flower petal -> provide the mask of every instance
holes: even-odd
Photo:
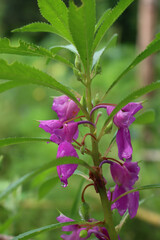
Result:
[[[124,157],[126,160],[130,160],[132,156],[133,149],[132,149],[130,133],[128,128],[120,128],[118,131],[116,136],[116,140],[118,148],[118,155],[121,160],[123,160]]]
[[[57,166],[57,169],[58,175],[61,181],[64,185],[65,188],[68,184],[68,180],[67,180],[74,172],[78,166],[77,164],[65,164]],[[58,148],[57,157],[58,158],[69,156],[77,157],[78,159],[78,155],[76,151],[72,145],[69,142],[65,141],[60,144]]]
[[[133,218],[136,216],[139,205],[139,192],[135,192],[128,194],[129,204],[128,210],[129,212],[130,217]]]
[[[128,207],[128,195],[127,195],[125,196],[124,196],[118,200],[112,205],[112,209],[117,208],[120,215],[123,216],[126,211]],[[117,184],[113,193],[112,200],[114,200],[121,195],[127,191],[122,187],[119,187]]]
[[[58,120],[41,120],[39,121],[40,123],[39,127],[46,131],[47,132],[51,134],[53,133],[55,129],[62,127],[62,122]]]
[[[59,119],[64,122],[65,121],[75,117],[78,113],[80,109],[78,107],[76,103],[68,97],[64,95],[62,95],[62,96],[54,98],[54,99],[53,103],[52,108],[57,114]]]

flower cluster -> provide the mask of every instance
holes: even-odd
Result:
[[[91,224],[90,226],[89,223],[93,223],[97,221],[95,219],[91,219],[89,220],[88,221],[88,226],[83,226],[76,224],[71,225],[62,227],[62,231],[68,232],[72,231],[71,235],[67,235],[65,234],[61,235],[61,238],[64,240],[85,240],[91,237],[92,234],[94,234],[97,239],[102,240],[110,240],[110,238],[107,230],[105,227],[101,227],[97,225],[95,226]],[[69,222],[75,221],[74,220],[69,218],[62,214],[60,214],[60,216],[56,218],[60,223]],[[120,240],[119,236],[118,239],[119,240]],[[84,234],[81,234],[82,233]]]
[[[139,203],[139,194],[137,191],[133,191],[135,182],[138,180],[138,176],[140,169],[137,162],[132,162],[132,152],[133,152],[129,127],[135,120],[134,116],[143,106],[139,103],[135,103],[131,102],[114,115],[113,122],[118,129],[116,136],[116,141],[117,143],[119,160],[100,156],[101,164],[98,168],[99,170],[104,163],[109,163],[111,175],[115,184],[114,190],[110,190],[106,191],[108,199],[112,202],[111,208],[112,210],[116,208],[121,216],[128,210],[130,217],[132,218],[136,215]],[[72,144],[73,140],[77,140],[79,133],[78,126],[79,124],[88,123],[95,126],[93,122],[85,121],[80,121],[76,122],[74,121],[80,109],[78,108],[77,104],[66,96],[61,96],[54,99],[52,108],[57,114],[59,120],[52,120],[40,121],[39,127],[51,134],[50,140],[58,145],[57,158],[68,157],[70,156],[78,158],[78,155]],[[95,219],[89,219],[87,225],[87,226],[75,224],[63,227],[62,230],[67,232],[72,231],[70,235],[63,234],[61,239],[67,240],[80,239],[84,240],[89,238],[93,234],[99,239],[103,240],[104,239],[110,240],[110,238],[107,229],[98,225],[94,225]],[[78,165],[76,164],[66,164],[57,166],[58,175],[65,188],[68,184],[68,179],[75,171]],[[115,105],[109,104],[99,104],[91,110],[90,116],[96,110],[100,108],[106,108],[107,115],[110,115],[115,108]],[[61,214],[57,219],[61,223],[75,221]],[[97,140],[95,136],[89,133],[84,136],[91,135],[95,141]],[[84,141],[81,142],[80,146],[83,146]],[[104,178],[104,184],[108,183]]]
[[[78,155],[71,143],[73,139],[77,139],[79,134],[78,129],[78,123],[73,121],[72,122],[72,118],[76,117],[79,111],[79,109],[76,103],[68,97],[64,95],[59,97],[54,98],[52,108],[57,114],[59,119],[57,120],[46,120],[40,121],[40,123],[39,127],[43,129],[47,132],[51,134],[50,140],[55,143],[58,144],[57,158],[66,157],[70,156],[79,158],[78,157]],[[67,179],[73,174],[76,169],[78,165],[76,164],[64,164],[66,165],[61,165],[57,166],[57,169],[58,175],[64,187],[66,187],[68,183]]]

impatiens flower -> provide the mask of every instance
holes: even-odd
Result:
[[[43,129],[51,134],[50,140],[55,143],[58,144],[62,143],[64,141],[72,142],[73,137],[75,139],[79,138],[78,137],[78,123],[76,122],[62,123],[61,121],[57,120],[43,120],[45,121],[40,121],[40,123],[39,127]]]
[[[62,231],[71,232],[73,232],[69,235],[64,234],[60,237],[64,240],[85,240],[89,238],[93,233],[97,239],[102,240],[110,240],[110,238],[107,229],[104,227],[88,225],[87,227],[81,226],[77,224],[74,224],[72,225],[62,227]],[[70,222],[74,221],[74,220],[69,218],[62,214],[56,219],[61,223]],[[80,237],[80,234],[82,230],[86,230],[87,232],[87,236],[85,237]],[[90,219],[88,223],[90,222],[94,222],[97,220],[91,219]],[[119,236],[118,239],[120,240]]]
[[[111,173],[114,181],[116,184],[115,190],[112,194],[112,201],[114,200],[122,194],[128,191],[133,189],[133,187],[132,187],[138,179],[138,176],[140,169],[137,163],[135,162],[126,162],[121,166],[120,164],[116,163],[111,163],[110,170],[111,168]],[[122,216],[126,211],[128,209],[130,217],[133,218],[136,214],[138,209],[139,203],[139,193],[137,192],[133,192],[123,197],[118,200],[112,205],[112,209],[117,208],[120,215]]]
[[[139,192],[132,192],[122,197],[114,203],[112,205],[112,209],[114,209],[116,208],[121,216],[124,215],[124,214],[128,208],[128,211],[131,218],[134,218],[136,216],[139,204]],[[112,202],[114,200],[121,195],[125,193],[125,192],[133,189],[132,187],[124,188],[126,187],[116,185],[114,192],[112,192]],[[109,191],[108,194],[108,198],[111,199],[111,194]]]
[[[65,187],[68,185],[68,181],[67,180],[74,172],[78,166],[77,164],[65,164],[57,166],[57,169],[58,175],[60,179],[63,184],[64,188]],[[69,142],[65,141],[59,145],[57,154],[57,158],[65,157],[69,157],[69,156],[73,157],[77,157],[78,159],[78,155],[76,151],[72,145]]]
[[[80,109],[78,107],[76,103],[67,96],[65,95],[63,95],[59,97],[55,97],[53,102],[52,109],[57,113],[59,120],[63,122],[70,119],[74,118],[78,113]]]
[[[124,157],[126,160],[130,160],[132,159],[132,155],[133,149],[132,149],[130,133],[128,127],[135,121],[135,117],[134,116],[142,107],[143,106],[139,103],[137,103],[131,102],[124,107],[114,116],[113,120],[115,125],[119,128],[116,136],[116,140],[118,148],[118,154],[120,159],[123,160]],[[116,107],[112,106],[107,106],[107,112],[109,116],[113,110]]]
[[[138,162],[124,162],[123,166],[117,163],[111,163],[110,168],[113,180],[114,180],[114,182],[120,186],[121,186],[125,187],[123,188],[132,187],[138,179],[138,175],[140,170],[140,168],[137,163]]]

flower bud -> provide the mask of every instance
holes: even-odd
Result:
[[[86,238],[88,234],[87,230],[82,230],[79,235],[80,238]]]
[[[89,214],[89,206],[86,202],[82,202],[82,204],[80,206],[79,211],[79,215],[80,215],[82,220],[88,221],[90,217]]]

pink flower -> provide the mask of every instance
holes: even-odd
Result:
[[[80,109],[78,107],[76,103],[67,96],[65,95],[63,95],[59,97],[55,97],[53,102],[52,109],[57,113],[59,120],[63,122],[70,119],[74,118],[78,113]]]
[[[63,185],[65,188],[68,184],[68,179],[74,172],[77,169],[78,165],[76,164],[65,164],[57,166],[57,169],[58,175],[60,179],[63,184]],[[57,158],[68,157],[70,157],[69,156],[78,158],[78,155],[76,151],[72,145],[69,142],[65,141],[59,145],[57,154]]]
[[[135,121],[135,117],[133,115],[137,113],[139,110],[143,108],[143,106],[139,103],[137,103],[131,102],[124,107],[115,115],[113,119],[114,123],[118,128],[118,131],[116,136],[116,140],[118,148],[118,154],[120,159],[123,160],[124,157],[127,160],[131,160],[132,158],[132,154],[133,150],[132,147],[130,133],[128,127]],[[107,114],[110,115],[112,111],[113,111],[115,107],[113,106],[107,106]]]

